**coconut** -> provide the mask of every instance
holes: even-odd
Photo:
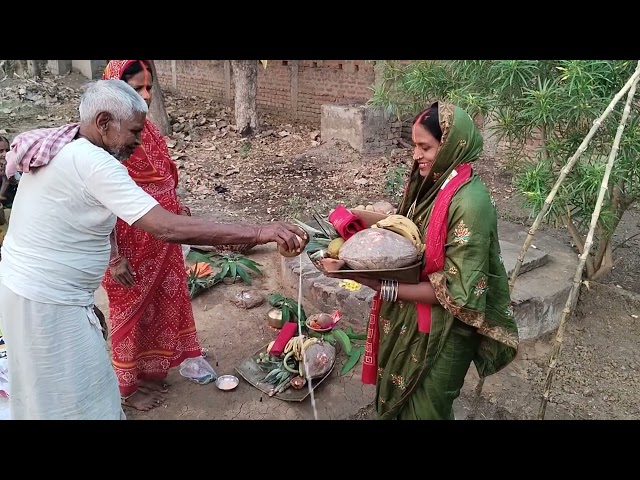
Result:
[[[339,259],[345,261],[346,265],[355,270],[397,269],[415,264],[419,258],[418,253],[412,241],[405,237],[389,230],[381,228],[369,228],[358,232],[348,239],[341,248],[339,254]]]

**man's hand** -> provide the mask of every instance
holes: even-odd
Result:
[[[309,239],[305,231],[297,226],[280,222],[273,222],[262,224],[222,223],[171,213],[158,204],[132,225],[152,234],[156,238],[164,242],[197,245],[209,245],[246,244],[250,243],[263,244],[275,242],[284,250],[291,252],[297,249],[301,250]]]
[[[256,236],[258,244],[264,244],[272,242],[276,242],[282,248],[290,252],[302,250],[308,241],[308,236],[304,230],[297,226],[281,222],[272,222],[258,227],[258,231]]]
[[[134,272],[129,262],[125,257],[121,257],[121,258],[115,265],[110,267],[110,271],[111,275],[117,283],[129,288],[135,286]]]

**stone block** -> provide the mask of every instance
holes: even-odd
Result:
[[[321,136],[323,141],[339,140],[347,142],[357,152],[366,154],[373,153],[383,153],[394,146],[396,140],[400,138],[400,132],[396,129],[392,129],[395,118],[391,113],[380,108],[364,105],[324,104],[321,108]]]
[[[48,60],[47,66],[52,74],[57,75],[64,75],[68,74],[71,70],[72,66],[72,60]]]

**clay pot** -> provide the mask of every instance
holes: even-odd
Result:
[[[295,389],[301,389],[305,386],[306,382],[304,378],[300,376],[296,376],[290,380],[290,385]]]

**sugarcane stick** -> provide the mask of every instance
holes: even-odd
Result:
[[[631,103],[635,94],[638,81],[638,72],[640,72],[640,60],[634,75],[635,79],[630,87],[620,123],[617,129],[612,148],[606,166],[597,201],[592,215],[590,227],[585,242],[584,249],[580,257],[573,280],[573,285],[562,312],[553,348],[550,357],[538,416],[540,420],[544,419],[554,373],[557,367],[563,341],[568,316],[573,310],[576,304],[582,281],[582,273],[592,245],[595,229],[598,222],[606,191],[607,191],[610,174],[619,149],[620,140],[626,124],[631,108]]]

